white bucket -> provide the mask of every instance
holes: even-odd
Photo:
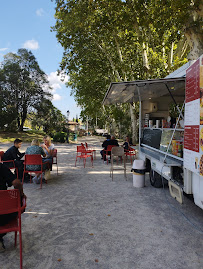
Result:
[[[160,126],[160,120],[156,120],[156,128],[159,128]]]
[[[145,186],[145,174],[141,174],[140,175],[139,170],[145,170],[145,164],[143,160],[134,160],[132,169],[137,169],[138,171],[139,172],[134,171],[133,174],[133,186],[139,188],[141,188]]]
[[[138,174],[134,172],[133,173],[133,186],[137,188],[141,188],[145,186],[145,175]]]

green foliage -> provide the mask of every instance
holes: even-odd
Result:
[[[32,111],[35,106],[47,98],[51,97],[47,90],[50,88],[48,82],[46,74],[41,70],[32,52],[25,49],[19,49],[17,54],[13,53],[9,53],[4,56],[4,60],[0,68],[0,99],[3,100],[0,107],[0,117],[4,119],[1,123],[2,128],[6,123],[10,122],[17,123],[16,129],[17,128],[22,131],[24,123],[27,117],[27,114]]]
[[[23,130],[23,126],[27,118],[31,123],[32,128],[38,130],[43,129],[43,131],[50,134],[59,131],[64,131],[66,119],[58,109],[54,107],[50,99],[52,97],[49,91],[50,87],[45,73],[40,68],[33,54],[25,49],[19,49],[17,54],[11,53],[6,54],[0,70],[0,118],[1,116],[0,127],[2,130],[6,124],[8,130],[16,130],[17,128],[22,131]]]
[[[56,142],[65,143],[67,135],[67,133],[63,132],[58,132],[56,133],[55,133],[53,137],[53,141]]]
[[[66,119],[64,115],[62,115],[61,111],[54,107],[51,101],[47,99],[46,101],[46,99],[42,101],[44,102],[38,103],[40,104],[35,105],[35,111],[29,114],[29,120],[30,120],[32,124],[32,128],[40,130],[41,128],[46,133],[51,134],[57,132],[65,131]]]
[[[179,112],[176,106],[176,104],[172,103],[171,103],[169,107],[169,114],[171,117],[176,118],[179,116]],[[183,104],[177,104],[179,108],[180,112],[181,111]],[[184,109],[183,107],[182,113],[184,116]]]
[[[95,125],[97,117],[98,126],[110,125],[115,122],[121,126],[126,122],[130,122],[126,106],[111,106],[104,108],[102,105],[102,101],[109,86],[110,82],[126,81],[130,81],[138,79],[150,79],[165,76],[176,69],[187,61],[186,57],[189,51],[189,47],[187,42],[185,33],[188,27],[192,25],[191,16],[194,11],[198,11],[200,4],[199,0],[193,2],[194,4],[189,0],[151,0],[147,1],[135,0],[101,0],[92,1],[90,0],[79,1],[71,0],[56,0],[56,25],[52,28],[56,33],[57,39],[64,49],[64,54],[61,63],[60,68],[68,73],[70,79],[67,85],[72,88],[72,92],[77,102],[82,108],[81,116],[85,121],[88,114],[89,122]]]

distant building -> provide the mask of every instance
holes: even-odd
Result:
[[[78,129],[80,124],[76,122],[72,121],[69,121],[68,123],[68,127],[71,132],[77,132]]]

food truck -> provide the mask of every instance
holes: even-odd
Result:
[[[203,209],[203,54],[199,59],[187,63],[177,70],[166,77],[162,79],[139,80],[128,82],[111,83],[103,101],[104,105],[123,103],[139,102],[139,154],[138,158],[144,160],[146,165],[146,170],[149,174],[151,185],[155,187],[161,187],[168,183],[171,195],[181,203],[183,202],[183,193],[193,196],[195,204]]]

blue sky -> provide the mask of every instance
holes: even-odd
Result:
[[[54,106],[61,110],[64,115],[66,115],[66,111],[70,110],[70,119],[80,114],[80,109],[76,104],[73,97],[70,94],[70,89],[65,87],[64,83],[61,82],[59,77],[56,74],[57,69],[59,68],[59,64],[62,58],[63,49],[57,41],[55,36],[55,32],[50,32],[50,27],[55,25],[55,21],[54,17],[55,11],[55,1],[47,0],[7,0],[5,1],[1,1],[0,16],[0,61],[2,61],[5,54],[9,52],[16,52],[20,48],[26,48],[32,51],[38,62],[40,67],[48,76],[50,83],[54,89],[52,93],[54,97],[53,102]]]

